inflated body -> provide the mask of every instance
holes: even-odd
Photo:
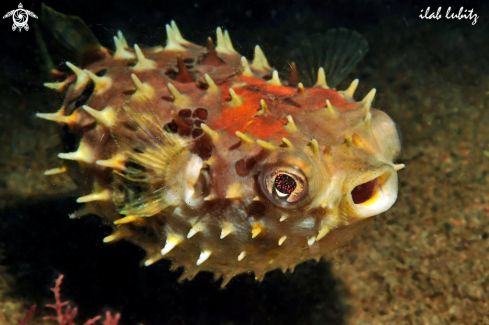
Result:
[[[244,272],[254,272],[257,278],[276,268],[286,269],[308,259],[316,259],[349,240],[357,222],[385,211],[395,202],[397,195],[397,170],[403,167],[393,163],[400,151],[399,135],[395,123],[383,112],[370,107],[376,90],[357,103],[353,98],[357,80],[345,92],[328,88],[323,70],[319,68],[316,86],[306,88],[297,81],[294,65],[290,82],[283,82],[269,64],[259,46],[251,63],[236,52],[227,33],[218,28],[216,47],[210,38],[207,48],[185,41],[174,23],[167,27],[167,45],[146,49],[129,47],[121,33],[115,37],[115,52],[99,48],[100,59],[81,69],[67,62],[73,73],[61,82],[46,85],[66,94],[63,106],[57,113],[37,116],[65,124],[68,131],[65,141],[68,152],[59,154],[64,166],[47,174],[68,170],[84,193],[77,201],[86,205],[74,217],[90,213],[98,215],[113,226],[114,232],[103,241],[128,240],[148,251],[144,264],[149,265],[162,258],[171,259],[175,268],[184,266],[183,278],[191,278],[202,269],[224,277],[223,285],[235,275]]]

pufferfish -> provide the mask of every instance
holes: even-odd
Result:
[[[283,80],[277,71],[272,68],[260,47],[256,46],[252,62],[235,50],[228,32],[217,27],[216,45],[211,37],[204,48],[183,38],[174,21],[166,26],[167,38],[166,45],[149,48],[129,45],[121,32],[114,36],[115,50],[111,51],[100,45],[91,32],[84,30],[83,38],[91,42],[89,50],[82,53],[82,68],[66,61],[69,70],[65,80],[44,85],[64,95],[62,107],[55,114],[37,113],[38,117],[64,124],[66,152],[58,154],[63,166],[45,172],[49,175],[68,171],[83,193],[77,200],[83,207],[70,216],[74,218],[89,214],[98,215],[113,228],[114,232],[102,241],[108,243],[123,239],[140,246],[147,254],[142,264],[148,266],[162,259],[172,260],[172,269],[183,269],[181,279],[191,279],[200,271],[212,271],[225,285],[237,274],[252,271],[259,280],[269,271],[280,268],[285,271],[308,259],[318,259],[349,240],[358,222],[386,211],[396,202],[398,187],[397,171],[405,166],[395,163],[400,151],[400,133],[394,121],[384,112],[371,107],[376,90],[370,91],[363,100],[355,101],[356,80],[343,92],[332,88],[366,52],[366,42],[359,34],[339,29],[328,34],[326,48],[331,52],[325,61],[326,69],[319,67],[315,72],[318,80],[308,88],[299,82],[298,68],[292,63],[288,82]],[[83,24],[80,19],[62,15],[44,6],[43,13],[48,21],[63,20],[68,27]],[[65,38],[72,47],[77,45],[72,38]],[[335,81],[328,86],[326,77]]]

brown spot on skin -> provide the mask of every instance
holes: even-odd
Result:
[[[209,159],[211,156],[213,152],[213,146],[210,137],[204,134],[204,135],[199,137],[196,141],[195,145],[195,149],[198,156],[204,160]]]
[[[128,89],[130,90],[125,90],[121,93],[124,95],[128,95],[129,96],[133,95],[136,91],[136,89]]]
[[[172,111],[173,121],[177,124],[178,128],[178,134],[181,136],[188,136],[192,133],[191,132],[193,121],[189,118],[191,114],[191,110],[189,109],[183,109],[178,112],[178,114],[174,114]]]
[[[236,171],[239,176],[244,177],[248,176],[251,171],[252,171],[254,167],[257,162],[257,157],[251,157],[249,158],[244,158],[235,163],[235,167]]]
[[[244,158],[236,162],[235,167],[237,174],[242,177],[246,177],[249,173],[250,171],[245,167],[246,163]]]
[[[250,86],[246,86],[242,88],[250,92],[255,93],[261,92],[261,91],[260,87],[253,85],[248,85]]]
[[[199,137],[203,134],[203,130],[201,129],[199,129],[195,128],[194,130],[193,128],[191,135],[192,133],[192,136],[194,139]]]
[[[259,202],[252,202],[248,207],[247,212],[248,218],[254,218],[259,219],[265,216],[266,214],[267,208],[263,203]]]
[[[233,150],[237,149],[241,146],[242,142],[240,141],[238,141],[238,142],[234,144],[230,147],[229,148],[228,150],[232,151]]]
[[[202,120],[206,120],[208,116],[208,110],[204,108],[199,108],[195,109],[192,115],[192,117],[201,119]]]
[[[177,133],[178,131],[178,127],[177,123],[173,120],[171,122],[166,124],[164,128],[166,130],[167,130],[172,133]]]
[[[183,137],[191,135],[191,129],[187,127],[188,128],[181,127],[180,129],[179,127],[178,134]]]
[[[288,98],[286,98],[282,101],[292,106],[299,108],[303,107],[302,106],[293,100],[294,99]]]
[[[178,74],[177,71],[176,72],[174,68],[169,68],[163,73],[170,78],[170,79],[175,80]]]
[[[186,118],[191,117],[192,112],[191,111],[190,109],[181,109],[180,111],[179,109],[178,116],[182,118]]]

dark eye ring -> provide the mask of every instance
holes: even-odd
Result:
[[[305,196],[308,186],[307,179],[303,173],[303,172],[293,167],[287,167],[276,168],[269,170],[262,175],[262,189],[266,196],[273,202],[286,206],[299,202],[301,198]]]

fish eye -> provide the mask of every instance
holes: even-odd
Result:
[[[262,186],[262,190],[267,197],[269,199],[273,202],[283,206],[292,205],[300,201],[300,199],[304,197],[307,192],[308,184],[307,179],[303,172],[294,167],[290,167],[283,167],[270,169],[261,175],[262,179],[261,186]]]

